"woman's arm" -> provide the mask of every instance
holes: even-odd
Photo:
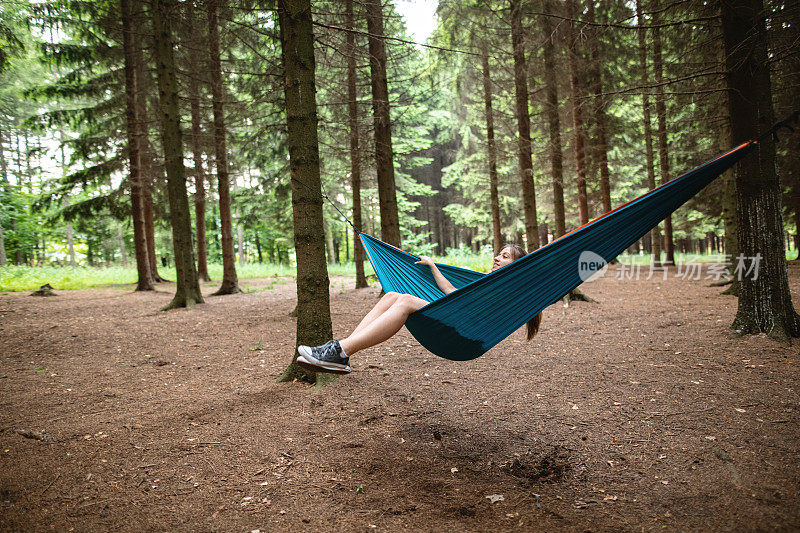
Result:
[[[414,264],[423,264],[429,266],[436,282],[440,289],[446,294],[456,291],[456,289],[443,275],[430,257],[424,256],[420,256],[420,261],[418,261]]]

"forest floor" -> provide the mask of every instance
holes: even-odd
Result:
[[[385,344],[352,357],[353,373],[320,390],[298,383],[275,383],[292,356],[295,332],[293,279],[245,280],[249,293],[213,298],[191,310],[156,311],[172,298],[170,285],[151,293],[134,293],[130,287],[68,291],[47,299],[19,293],[0,296],[0,531],[167,530],[171,531],[374,530],[797,530],[800,526],[800,369],[800,342],[787,347],[762,336],[739,337],[729,329],[738,303],[705,280],[680,279],[672,269],[667,279],[616,281],[611,270],[606,278],[582,286],[598,303],[557,304],[545,311],[541,334],[527,344],[521,330],[476,361],[457,363],[437,358],[421,348],[405,330]],[[331,284],[334,330],[341,334],[353,327],[377,300],[378,288],[354,290],[352,277],[336,277]],[[789,265],[793,301],[800,304],[800,264]]]

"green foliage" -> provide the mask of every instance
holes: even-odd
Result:
[[[0,219],[9,261],[53,266],[67,262],[67,222],[72,226],[78,265],[120,264],[123,244],[130,264],[133,249],[127,169],[125,105],[119,3],[52,0],[36,3],[19,0],[0,5],[0,138],[6,170],[0,183]],[[397,190],[403,247],[416,254],[440,254],[441,260],[484,271],[491,263],[487,142],[480,51],[488,49],[498,154],[499,204],[503,237],[513,242],[524,228],[517,157],[517,132],[507,2],[503,0],[440,1],[433,44],[469,53],[427,50],[391,39],[408,37],[391,3],[385,3],[389,84]],[[274,11],[230,2],[221,34],[225,104],[235,243],[241,226],[244,264],[236,264],[240,278],[293,275],[293,232],[280,51]],[[352,214],[345,44],[341,4],[326,0],[315,3],[318,115],[323,190],[332,201],[323,206],[332,255],[330,274],[351,273],[354,237],[344,217]],[[723,149],[724,94],[718,91],[716,42],[687,36],[683,24],[663,28],[670,175],[679,174]],[[636,32],[617,26],[601,28],[598,37],[601,51],[613,206],[646,192]],[[195,2],[191,21],[186,1],[176,15],[176,52],[183,89],[193,80],[199,85],[200,143],[207,202],[204,221],[212,278],[221,278],[220,222],[216,186],[211,104],[206,69],[196,64],[206,56],[207,17],[202,2]],[[542,37],[538,16],[525,16],[535,177],[540,222],[552,227],[553,201],[542,87]],[[356,33],[357,96],[364,230],[379,237],[380,219],[377,197],[367,39]],[[152,64],[146,64],[140,90],[147,122],[144,158],[152,178],[157,257],[173,257],[156,114],[158,102]],[[568,229],[578,225],[576,173],[562,20],[554,31]],[[795,65],[781,50],[792,48],[796,9],[775,5],[771,29],[776,45],[776,106],[786,108],[796,102]],[[673,216],[676,239],[696,239],[721,231],[721,190],[713,185]],[[597,130],[587,104],[589,197],[591,216],[600,215],[599,160],[592,148]],[[131,264],[108,276],[72,273],[66,287],[132,282]],[[788,197],[799,189],[796,158],[789,148],[781,148],[778,154]],[[597,22],[631,21],[632,4],[614,2],[597,4]],[[187,174],[190,190],[195,182],[188,94],[182,94],[181,119],[185,129]],[[59,273],[59,269],[14,275],[27,290]],[[146,61],[151,58],[149,16],[137,22]],[[665,22],[678,22],[696,8],[677,4],[664,11]],[[361,4],[356,1],[356,31],[367,30]],[[789,200],[784,214],[790,231],[793,206]],[[581,50],[582,61],[589,60],[588,47]]]

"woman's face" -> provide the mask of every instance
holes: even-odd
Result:
[[[514,261],[514,256],[512,251],[509,247],[504,247],[494,259],[492,271],[494,271],[507,265]]]

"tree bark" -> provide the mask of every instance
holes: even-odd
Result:
[[[497,156],[494,127],[494,118],[492,104],[492,98],[491,79],[487,46],[485,41],[482,46],[482,70],[485,117],[487,133],[487,147],[489,167],[490,202],[491,208],[493,243],[493,249],[495,254],[499,253],[503,245],[501,232],[502,230],[500,217],[498,183]]]
[[[591,70],[592,90],[594,94],[593,103],[593,113],[596,126],[596,142],[594,148],[598,156],[600,171],[600,187],[604,213],[612,210],[610,191],[610,175],[608,161],[608,150],[606,134],[606,125],[605,104],[603,94],[602,71],[600,57],[600,49],[598,35],[599,28],[594,25],[589,33],[589,41],[591,53]],[[590,24],[594,24],[595,18],[595,10],[594,1],[588,3],[587,19]]]
[[[127,267],[127,255],[123,231],[121,225],[118,228],[118,237],[120,249],[121,260],[123,268]],[[43,254],[44,252],[44,240],[43,242]]]
[[[4,240],[2,226],[0,223],[0,266],[7,266],[7,259]]]
[[[661,183],[662,185],[671,180],[669,173],[668,144],[666,125],[666,111],[663,86],[663,72],[662,49],[659,26],[660,22],[659,9],[659,1],[655,0],[652,19],[653,31],[653,52],[654,80],[656,87],[656,96],[657,132],[659,143],[659,152]],[[664,240],[665,258],[664,265],[675,265],[672,215],[665,217],[664,224]]]
[[[150,94],[152,88],[145,67],[142,39],[142,32],[140,28],[144,27],[144,11],[142,2],[138,0],[132,0],[132,7],[134,24],[133,39],[133,59],[137,84],[137,93],[136,104],[141,133],[139,147],[140,154],[141,198],[147,247],[148,259],[151,275],[154,282],[165,282],[158,272],[157,253],[155,243],[154,212],[152,195],[154,180],[152,165],[152,151],[149,141],[147,124],[148,120],[146,97]]]
[[[391,245],[401,247],[401,241],[393,159],[388,87],[386,69],[386,54],[383,38],[384,32],[381,0],[365,0],[368,34],[374,126],[376,161],[381,227],[381,239]]]
[[[164,309],[179,307],[191,307],[197,303],[203,302],[194,261],[191,224],[186,186],[185,168],[183,161],[183,146],[174,55],[170,21],[176,14],[175,4],[170,0],[153,0],[152,7],[156,65],[157,69],[161,118],[162,142],[167,179],[167,185],[173,241],[173,247],[176,270],[176,293],[172,300]]]
[[[219,197],[222,247],[223,277],[221,285],[214,295],[232,294],[241,292],[235,266],[232,225],[230,193],[224,118],[218,20],[218,0],[207,0],[209,40],[209,68],[211,76],[211,86],[213,103],[215,156],[217,171],[218,193]]]
[[[579,60],[578,55],[577,38],[575,29],[576,7],[576,0],[567,0],[567,17],[572,20],[568,23],[568,61],[570,73],[570,87],[573,117],[573,133],[578,195],[580,225],[587,224],[589,220],[588,197],[587,193],[584,143],[585,135],[582,108],[582,100],[580,76],[578,64]]]
[[[787,265],[784,252],[780,186],[775,168],[775,143],[768,135],[756,145],[755,153],[739,162],[735,170],[737,194],[739,251],[746,258],[761,257],[757,279],[747,275],[741,279],[738,311],[731,328],[746,334],[765,333],[771,337],[786,342],[792,337],[800,337],[800,317],[793,307],[788,282]],[[721,0],[721,10],[732,139],[734,144],[743,142],[770,127],[774,121],[767,44],[764,6],[761,0]]]
[[[280,30],[281,52],[284,71],[284,87],[290,161],[295,248],[297,256],[297,345],[318,345],[332,339],[328,274],[325,255],[316,105],[314,42],[310,0],[278,0],[278,15]],[[296,364],[297,350],[291,362],[279,381],[290,381],[296,378],[321,385],[336,379],[334,374],[309,372]]]
[[[527,244],[528,252],[540,247],[532,159],[528,90],[527,85],[527,70],[524,49],[521,0],[510,0],[511,18],[511,32],[514,66],[514,77],[518,131],[518,154],[521,177]]]
[[[362,227],[361,182],[361,156],[359,142],[359,124],[358,119],[356,58],[355,35],[352,31],[346,31],[347,62],[348,103],[350,146],[351,178],[351,186],[353,193],[353,224],[356,229],[354,233],[354,258],[356,270],[356,276],[355,289],[368,287],[364,267],[365,253],[358,232]],[[345,7],[345,24],[347,30],[354,30],[354,19],[353,0],[346,0]]]
[[[3,131],[0,127],[0,187],[4,188],[2,192],[6,192],[8,183],[7,174],[7,165],[5,157],[4,146]],[[0,217],[0,266],[6,266],[8,262],[7,259],[5,244],[2,229],[2,220]]]
[[[651,114],[651,106],[647,87],[650,83],[647,65],[647,54],[646,29],[642,27],[645,23],[642,13],[641,0],[636,0],[636,7],[637,22],[640,27],[637,31],[638,37],[638,51],[640,67],[642,91],[643,119],[645,142],[646,168],[648,184],[648,189],[656,189],[653,148]],[[661,235],[660,228],[657,224],[651,231],[653,267],[661,267]]]
[[[70,266],[75,267],[77,263],[76,264],[76,259],[74,245],[73,228],[71,222],[66,222],[66,234]],[[65,206],[69,206],[69,201],[65,197]],[[137,270],[138,268],[138,264],[139,258],[137,254]],[[146,252],[144,259],[146,263]],[[148,271],[149,269],[149,263],[148,265]],[[138,269],[137,274],[138,276]]]
[[[738,239],[736,179],[734,170],[730,169],[722,175],[723,190],[722,195],[722,216],[724,227],[725,253],[734,262],[739,254]],[[721,153],[730,148],[731,144],[730,125],[730,118],[726,114],[724,130],[718,137],[719,152]],[[726,294],[738,296],[739,292],[739,282],[733,274],[733,266],[727,268],[728,274],[731,278],[731,286],[723,292]]]
[[[158,273],[158,256],[155,244],[154,207],[152,194],[154,181],[151,169],[151,165],[143,163],[148,156],[145,155],[145,150],[142,150],[142,174],[143,178],[142,183],[142,203],[144,214],[145,230],[148,247],[148,255],[151,273],[155,282],[169,282]]]
[[[205,216],[206,202],[205,175],[202,159],[202,138],[199,87],[197,70],[189,73],[189,81],[188,86],[191,111],[192,149],[193,156],[195,189],[194,201],[195,213],[195,229],[197,253],[197,264],[198,278],[205,282],[211,282],[208,272],[207,259],[206,224]],[[188,37],[195,37],[195,17],[194,0],[186,2],[187,12]],[[199,46],[189,46],[190,63],[198,69],[203,63],[198,52]]]
[[[334,248],[334,241],[330,225],[327,219],[323,215],[323,228],[325,239],[326,251],[328,264],[332,264],[336,262]]]
[[[546,95],[546,103],[545,108],[549,133],[549,148],[551,164],[551,172],[553,188],[553,200],[555,231],[555,238],[560,237],[566,233],[565,213],[563,183],[563,158],[561,144],[557,78],[556,77],[554,53],[555,52],[553,28],[548,15],[541,17],[544,43],[543,53],[544,57],[544,72]],[[548,1],[546,7],[548,14],[552,9],[552,2]]]
[[[137,102],[139,85],[136,74],[134,52],[134,24],[131,0],[121,0],[121,15],[123,26],[123,42],[126,106],[126,113],[131,199],[131,212],[134,235],[134,245],[137,268],[137,291],[143,291],[154,290],[152,274],[149,262],[146,238],[142,200],[141,154],[142,122],[139,116]],[[71,259],[74,265],[74,250],[72,240],[72,227],[68,225],[68,242],[71,253]]]

